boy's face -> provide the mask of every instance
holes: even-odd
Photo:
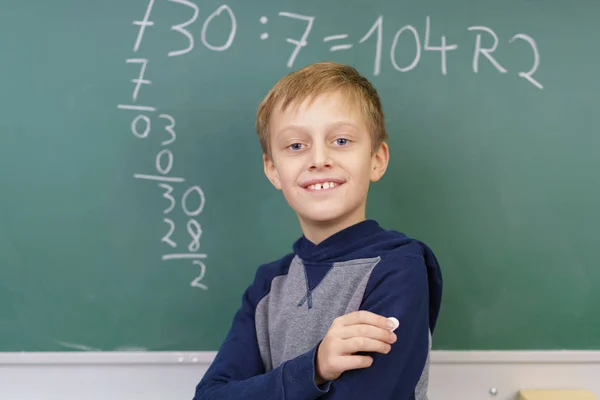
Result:
[[[364,220],[365,216],[366,200],[370,182],[379,180],[384,173],[388,162],[388,148],[384,142],[376,153],[372,153],[371,137],[361,113],[350,108],[341,93],[334,92],[317,96],[311,105],[306,101],[296,108],[290,106],[283,113],[277,107],[272,114],[269,125],[271,152],[271,158],[264,156],[264,166],[266,175],[276,188],[282,191],[289,204],[297,214],[304,230],[320,226],[343,228]]]

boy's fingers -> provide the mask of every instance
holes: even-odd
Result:
[[[376,352],[386,354],[391,350],[391,345],[382,341],[374,339],[363,337],[355,337],[348,339],[341,341],[341,351],[343,355],[356,353],[357,352]]]
[[[350,355],[348,356],[344,356],[340,357],[338,364],[340,368],[344,371],[363,368],[367,368],[371,366],[373,362],[373,358],[369,356],[363,355]]]
[[[389,330],[380,328],[379,327],[367,324],[354,324],[356,325],[345,326],[340,332],[340,339],[348,339],[354,337],[365,337],[379,340],[384,341],[388,343],[393,343],[397,338],[395,334]]]
[[[344,326],[359,324],[368,324],[377,326],[383,329],[392,329],[394,325],[388,318],[365,310],[361,310],[359,311],[353,312],[340,317],[340,321]]]

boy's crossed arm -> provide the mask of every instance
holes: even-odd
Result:
[[[358,337],[341,341],[355,340],[360,343],[373,343],[366,351],[373,352],[367,356],[346,353],[340,359],[346,358],[358,364],[365,363],[361,367],[348,369],[332,382],[329,392],[320,398],[330,400],[355,399],[408,400],[413,399],[428,359],[430,347],[429,295],[427,277],[422,259],[415,257],[404,257],[401,262],[404,268],[388,268],[380,273],[386,278],[378,280],[374,288],[365,298],[360,311],[341,317],[352,323],[345,332],[358,332]],[[395,316],[401,325],[394,331],[396,340],[391,342],[386,336],[391,334],[386,325],[389,321],[385,316]],[[318,359],[324,349],[330,333],[335,332],[333,325],[318,349]],[[342,338],[348,333],[333,335]],[[375,344],[372,340],[380,342]]]
[[[212,399],[245,400],[261,399],[310,400],[319,398],[331,400],[366,399],[370,398],[407,400],[412,398],[428,356],[429,344],[428,293],[426,274],[420,274],[420,264],[413,267],[392,270],[366,298],[360,311],[347,314],[336,318],[323,340],[310,350],[270,371],[265,373],[254,327],[254,311],[248,290],[244,295],[243,305],[236,315],[231,329],[213,362],[197,387],[194,400]],[[401,322],[395,334],[391,332],[390,321],[383,315],[395,315]]]

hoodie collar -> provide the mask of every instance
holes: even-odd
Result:
[[[385,231],[376,221],[368,219],[341,230],[330,236],[317,245],[310,241],[304,236],[300,237],[293,245],[293,250],[302,260],[310,262],[331,261],[340,261],[343,256],[354,252],[360,249],[371,236]]]

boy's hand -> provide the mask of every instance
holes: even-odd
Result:
[[[387,318],[365,310],[361,310],[344,315],[335,319],[317,350],[316,365],[316,381],[317,385],[337,379],[344,371],[370,367],[373,361],[372,357],[365,355],[353,355],[357,352],[376,352],[387,354],[391,349],[391,344],[395,342],[397,337],[391,330],[394,326]]]

